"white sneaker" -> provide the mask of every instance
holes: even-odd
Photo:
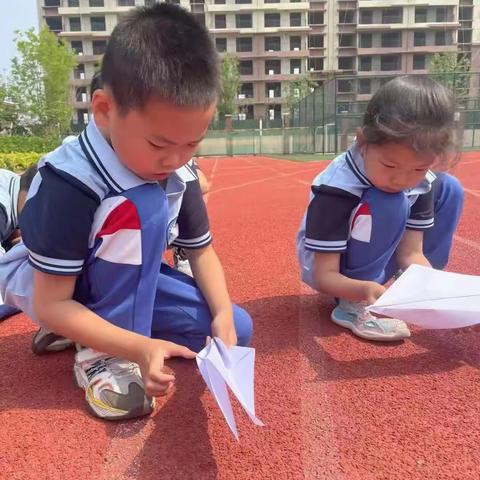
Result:
[[[397,341],[412,336],[408,327],[402,320],[387,318],[379,318],[374,316],[366,310],[365,305],[359,302],[351,302],[344,300],[340,300],[338,305],[333,311],[331,315],[332,322],[349,329],[356,335],[364,339],[380,341]]]
[[[190,266],[189,262],[183,249],[175,247],[174,252],[173,251],[174,267],[175,269],[193,278],[193,273]]]
[[[146,395],[138,364],[102,353],[85,347],[75,355],[74,373],[77,385],[84,390],[87,403],[87,409],[95,416],[108,420],[117,420],[133,418],[148,415],[154,410],[154,398]]]
[[[58,335],[42,327],[41,326],[35,334],[32,340],[32,350],[35,354],[40,355],[50,352],[55,352],[62,351],[73,346],[73,342],[68,339]]]

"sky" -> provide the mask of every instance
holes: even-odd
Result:
[[[0,0],[0,76],[4,76],[10,71],[10,59],[16,55],[16,50],[13,41],[15,37],[14,30],[27,30],[32,27],[38,30],[37,4],[36,0]]]

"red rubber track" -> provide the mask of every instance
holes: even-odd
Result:
[[[216,249],[224,264],[232,298],[251,313],[255,321],[256,375],[256,401],[258,416],[267,424],[265,428],[254,427],[235,403],[241,443],[236,442],[192,362],[176,360],[168,361],[178,377],[175,392],[159,400],[157,410],[150,418],[111,424],[90,417],[84,409],[82,393],[72,382],[73,352],[65,352],[36,358],[29,350],[34,325],[22,314],[0,323],[0,479],[94,479],[107,480],[194,479],[257,480],[276,479],[374,480],[480,479],[480,333],[471,328],[453,331],[423,331],[417,328],[409,341],[391,345],[362,341],[328,321],[332,303],[301,285],[294,247],[295,234],[307,201],[310,181],[326,162],[298,163],[259,157],[201,159],[200,164],[213,183],[207,199]],[[464,214],[458,230],[449,269],[480,276],[480,154],[467,154],[455,171],[467,190]]]

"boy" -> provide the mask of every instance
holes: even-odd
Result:
[[[5,169],[0,169],[0,255],[9,250],[20,241],[20,237],[18,227],[18,218],[24,206],[28,190],[37,171],[37,166],[33,165],[20,175]],[[16,308],[3,304],[0,297],[0,321],[5,319],[19,311]]]
[[[374,303],[386,290],[384,284],[400,269],[404,270],[413,263],[441,269],[446,267],[453,237],[463,207],[463,190],[457,179],[445,173],[432,174],[430,168],[446,170],[455,156],[456,144],[454,118],[455,106],[452,96],[443,86],[426,77],[407,76],[394,79],[377,91],[368,104],[363,124],[352,147],[333,161],[313,182],[309,204],[297,237],[297,252],[301,265],[303,281],[315,289],[338,299],[338,305],[331,314],[332,321],[363,338],[380,341],[400,340],[411,336],[406,323],[397,319],[377,318],[365,309],[366,305]]]
[[[164,359],[173,356],[194,358],[209,336],[219,336],[228,346],[248,343],[252,329],[250,316],[230,302],[220,261],[212,248],[204,204],[199,196],[196,215],[189,218],[184,239],[194,252],[190,258],[196,281],[160,263],[173,224],[169,218],[169,196],[175,199],[186,183],[173,172],[189,161],[206,131],[215,109],[219,89],[216,51],[208,32],[185,10],[168,3],[131,10],[114,29],[102,63],[103,89],[96,91],[92,100],[93,119],[76,141],[69,142],[48,155],[41,162],[21,219],[22,237],[26,248],[0,262],[0,282],[7,301],[16,305],[49,330],[87,347],[76,353],[74,371],[77,382],[85,391],[87,407],[94,415],[111,420],[137,417],[152,412],[154,396],[164,394],[174,382],[174,376],[163,372]]]

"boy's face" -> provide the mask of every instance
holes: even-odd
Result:
[[[366,144],[360,140],[359,144],[365,164],[365,168],[366,174],[371,183],[378,189],[388,193],[394,193],[413,188],[419,184],[425,177],[427,171],[435,165],[437,160],[436,156],[431,154],[419,153],[407,144],[394,142],[389,142],[381,145],[371,144]]]
[[[142,110],[132,109],[125,114],[121,114],[109,92],[105,90],[95,91],[92,108],[97,125],[110,142],[118,157],[123,164],[143,179],[161,181],[174,171],[188,162],[196,151],[208,128],[216,108],[215,103],[204,109],[181,107],[156,99],[151,99]]]

